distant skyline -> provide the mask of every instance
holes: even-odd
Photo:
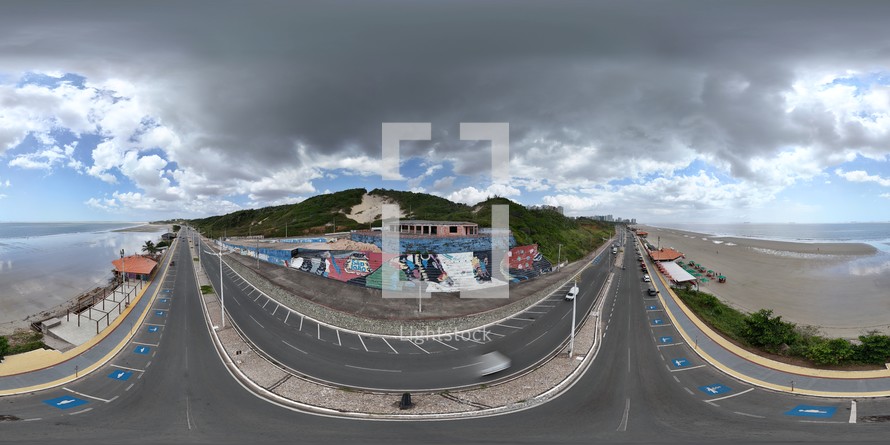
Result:
[[[420,191],[471,204],[499,194],[525,205],[561,205],[570,216],[612,215],[645,223],[825,223],[890,221],[890,34],[886,30],[890,4],[882,2],[791,1],[539,2],[507,1],[143,2],[38,0],[5,4],[0,19],[0,221],[141,221],[201,217],[299,201],[322,193],[359,187]],[[505,122],[510,124],[510,182],[491,183],[488,144],[459,140],[460,122]],[[432,122],[432,141],[402,143],[401,181],[381,179],[381,124],[385,122]]]

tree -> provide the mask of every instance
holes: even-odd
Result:
[[[745,326],[743,332],[744,338],[754,346],[763,347],[774,352],[783,344],[792,344],[796,339],[795,324],[781,321],[781,316],[772,317],[772,310],[762,309],[761,310],[747,316],[744,321]]]
[[[879,335],[877,331],[873,331],[864,336],[858,336],[861,344],[855,347],[855,359],[863,363],[880,364],[887,363],[890,359],[890,336],[884,335]]]
[[[150,240],[146,241],[142,248],[142,251],[151,255],[153,255],[158,252],[156,251],[158,250],[154,243]]]
[[[813,344],[807,353],[807,357],[818,365],[835,365],[853,358],[855,351],[853,346],[848,340],[840,338],[836,338],[830,340],[818,341]]]

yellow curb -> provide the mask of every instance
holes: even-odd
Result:
[[[702,321],[677,297],[660,272],[656,271],[659,279],[665,287],[673,300],[687,316],[708,338],[735,355],[765,367],[801,376],[817,378],[853,379],[885,378],[890,377],[890,370],[858,371],[848,371],[820,370],[782,363],[777,361],[765,358],[743,349],[728,341],[714,331]],[[738,379],[754,385],[778,391],[807,395],[826,397],[881,397],[890,395],[890,392],[861,392],[849,393],[816,391],[775,384],[752,378],[724,365],[703,351],[693,346],[694,351],[703,359],[723,372]],[[670,309],[665,303],[663,296],[660,292],[658,297],[674,326],[689,345],[694,345],[693,340],[679,324]]]
[[[106,355],[89,367],[77,371],[76,375],[70,375],[51,382],[33,386],[6,390],[0,390],[0,396],[10,395],[42,390],[58,386],[77,379],[90,373],[103,366],[122,350],[135,334],[135,327],[141,325],[149,312],[162,286],[158,286],[151,298],[149,303],[134,325],[134,329],[116,346]],[[154,280],[150,280],[127,308],[105,329],[98,335],[87,342],[60,355],[58,360],[53,363],[42,363],[39,368],[34,368],[27,371],[19,371],[14,374],[20,374],[33,371],[60,364],[77,356],[97,344],[121,324],[141,299]],[[169,270],[169,263],[173,255],[172,251],[167,260],[167,267],[160,278],[162,283]],[[1,373],[0,377],[10,375]]]

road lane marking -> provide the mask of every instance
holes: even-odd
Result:
[[[417,342],[411,341],[408,342],[413,344],[422,351],[426,353],[426,354],[430,354],[430,352],[421,347]]]
[[[364,367],[349,365],[347,364],[343,366],[352,368],[366,370],[370,371],[387,372],[401,373],[403,371],[399,370],[390,370],[386,369],[368,368]]]
[[[253,301],[256,302],[263,296],[261,292]]]
[[[297,329],[300,331],[302,331],[302,329],[304,317],[305,316],[301,315],[299,328]]]
[[[320,340],[320,324],[317,324],[317,339]]]
[[[307,352],[300,349],[284,340],[282,340],[283,343],[288,346],[296,350],[305,354],[309,354]]]
[[[630,400],[628,397],[626,400],[626,405],[622,419],[621,423],[619,425],[616,431],[626,431],[629,417],[630,404]]]
[[[262,305],[262,309],[266,309],[265,308],[271,300],[272,299],[267,299],[266,304],[265,302],[263,306]]]
[[[363,340],[361,335],[356,334],[360,341],[362,345],[366,352],[369,352]]]
[[[159,345],[157,344],[145,343],[133,341],[132,343],[135,344],[141,345],[154,347],[158,347]]]
[[[537,340],[544,336],[547,332],[546,331],[531,341],[525,344],[527,345],[524,346],[528,346],[535,342]]]
[[[288,311],[285,318],[284,323],[285,324],[287,324],[287,321],[291,312],[289,309]]]
[[[273,311],[272,313],[273,317],[274,315],[280,307],[281,306],[279,303]]]
[[[670,372],[677,372],[690,370],[700,368],[705,366],[707,365],[701,364],[703,365],[699,365],[691,367],[687,367],[675,369],[670,369]]]
[[[335,330],[336,332],[337,338],[337,342],[338,346],[342,346],[340,336],[339,330]]]
[[[62,388],[67,391],[82,397],[88,398],[106,403],[109,403],[113,401],[119,397],[117,396],[116,396],[111,399],[104,399],[75,391],[65,387]]]
[[[686,343],[682,342],[678,342],[678,343],[665,344],[661,345],[657,345],[657,348],[667,347],[672,346],[683,345]]]
[[[129,391],[135,384],[136,383],[131,383],[125,390],[125,391]]]
[[[452,369],[458,369],[473,366],[481,364],[482,363],[481,361],[479,362],[471,363],[471,364],[452,367]]]
[[[250,318],[262,328],[265,329],[263,325],[259,322],[251,315],[249,315]]]
[[[672,376],[677,383],[681,383],[680,382],[679,378],[675,375]]]
[[[110,364],[110,366],[122,369],[138,372],[145,372],[144,370],[140,369],[132,368],[118,365],[114,364]]]
[[[441,341],[437,339],[432,339],[435,341],[439,343],[452,349],[453,350],[457,350],[459,349],[455,347]]]
[[[693,391],[688,388],[689,387],[684,387],[684,391],[685,389],[690,395],[694,395]]]
[[[762,419],[766,417],[762,416],[760,416],[746,413],[735,411],[734,412],[734,413],[740,415],[749,417],[758,418]]]
[[[517,330],[522,329],[522,327],[518,327],[510,325],[506,325],[498,323],[495,325],[508,328],[517,329]]]
[[[707,402],[713,402],[731,398],[734,397],[745,394],[756,389],[753,387],[744,391],[737,393],[718,398],[708,400],[704,400]]]
[[[75,412],[68,414],[70,415],[75,415],[87,412],[92,410],[94,408],[90,407],[92,408],[88,408]]]
[[[856,423],[857,421],[857,404],[856,400],[852,400],[851,403],[850,414],[849,423]]]
[[[395,348],[392,347],[386,340],[386,339],[381,337],[381,338],[390,348],[395,354],[399,354],[398,353]]]

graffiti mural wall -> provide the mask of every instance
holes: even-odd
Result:
[[[280,261],[285,266],[326,278],[361,286],[381,289],[384,283],[382,263],[389,261],[393,266],[391,270],[394,275],[387,283],[399,283],[395,286],[400,290],[404,287],[413,288],[420,282],[424,282],[423,289],[429,292],[458,292],[462,290],[476,290],[530,279],[551,270],[551,263],[540,254],[537,244],[511,248],[504,262],[498,265],[493,265],[490,251],[431,254],[406,254],[396,255],[350,250],[338,251],[330,250],[294,249],[292,258]]]

